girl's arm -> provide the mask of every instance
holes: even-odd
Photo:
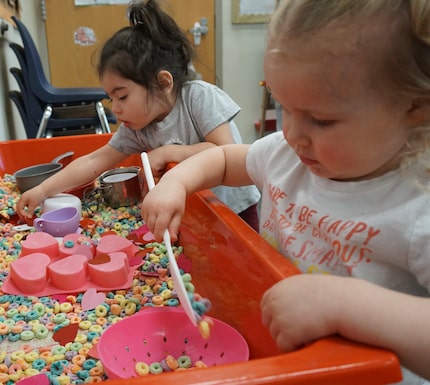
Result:
[[[269,329],[272,336],[281,350],[288,351],[298,348],[319,338],[334,334],[338,334],[355,341],[388,349],[396,353],[403,365],[420,376],[430,379],[430,298],[417,297],[390,290],[362,280],[348,277],[301,274],[283,280],[276,284],[265,293],[261,302],[263,322]]]
[[[153,174],[156,180],[166,171],[166,168],[169,163],[178,163],[189,157],[202,151],[218,145],[233,144],[234,140],[231,131],[230,124],[226,122],[211,131],[205,138],[206,141],[188,145],[174,145],[176,144],[165,145],[152,150],[148,154],[149,160]]]
[[[17,211],[20,217],[31,217],[36,207],[43,202],[46,198],[54,195],[77,187],[87,183],[95,179],[103,172],[113,167],[128,156],[119,152],[108,144],[102,147],[89,154],[77,158],[64,168],[37,186],[25,192],[17,204]]]
[[[179,227],[185,208],[185,201],[188,194],[220,185],[237,186],[253,184],[247,173],[246,166],[246,156],[250,145],[232,144],[223,146],[217,146],[199,153],[186,159],[163,175],[159,182],[145,197],[141,206],[143,219],[154,235],[156,240],[161,240],[165,229],[169,229],[172,240],[176,240]]]

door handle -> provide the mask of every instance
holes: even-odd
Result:
[[[198,21],[194,23],[194,27],[189,30],[193,35],[194,45],[198,46],[201,42],[201,37],[202,35],[206,35],[208,32],[208,19],[203,17]]]

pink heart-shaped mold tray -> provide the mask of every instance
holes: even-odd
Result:
[[[108,235],[101,238],[96,248],[92,243],[90,239],[79,234],[70,234],[65,236],[60,243],[55,237],[43,232],[36,232],[28,235],[22,243],[22,250],[20,256],[10,264],[10,273],[3,284],[2,291],[10,294],[43,296],[57,294],[83,292],[91,288],[104,291],[121,289],[130,287],[132,283],[134,272],[139,265],[133,264],[131,267],[130,262],[138,251],[138,247],[123,237],[116,235]]]

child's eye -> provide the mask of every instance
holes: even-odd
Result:
[[[123,101],[124,100],[127,98],[127,95],[125,95],[120,97],[119,96],[119,100]]]
[[[333,120],[326,120],[318,119],[311,117],[310,116],[310,120],[312,124],[321,127],[327,127],[331,126],[335,124],[335,121]]]

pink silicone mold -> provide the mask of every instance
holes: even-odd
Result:
[[[29,294],[38,292],[44,289],[47,281],[47,276],[46,269],[51,261],[50,257],[46,254],[42,253],[33,253],[33,254],[19,258],[10,265],[10,277],[21,290]],[[32,268],[28,269],[31,263]]]
[[[102,290],[116,290],[130,287],[135,270],[140,264],[130,266],[130,261],[139,249],[133,242],[117,235],[107,235],[101,238],[96,248],[88,240],[80,234],[70,234],[65,236],[61,242],[51,235],[42,231],[29,234],[22,244],[22,252],[18,259],[12,262],[10,266],[10,273],[2,285],[2,291],[9,294],[45,296],[54,294],[83,292],[91,288]]]
[[[53,286],[63,290],[74,290],[74,288],[83,286],[86,282],[87,278],[86,273],[88,262],[86,255],[71,255],[53,262],[47,267],[50,280]],[[121,283],[125,281],[127,277],[125,277]]]
[[[88,264],[88,274],[92,281],[98,285],[105,287],[108,285],[112,285],[116,286],[119,285],[127,279],[129,271],[128,256],[123,252],[119,251],[108,254],[110,258],[110,261],[100,264]]]

